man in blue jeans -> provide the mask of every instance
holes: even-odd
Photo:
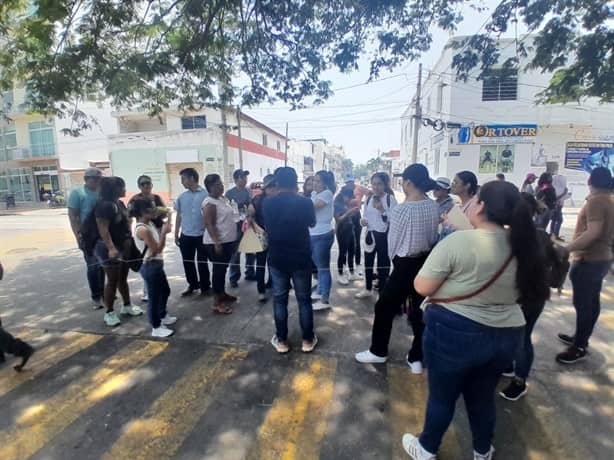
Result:
[[[265,200],[263,207],[264,220],[267,233],[269,257],[269,267],[273,283],[274,301],[274,313],[276,333],[270,341],[278,353],[287,353],[290,349],[288,343],[288,303],[290,280],[292,280],[299,309],[299,316],[302,333],[302,351],[307,353],[313,351],[317,343],[317,338],[314,332],[311,296],[311,276],[312,270],[310,237],[308,228],[315,225],[315,213],[312,201],[297,194],[297,176],[295,170],[289,167],[281,167],[274,171],[279,193]]]
[[[87,278],[91,296],[92,306],[95,310],[103,308],[102,301],[105,277],[104,271],[93,254],[90,254],[85,250],[81,236],[81,225],[90,212],[92,211],[98,199],[98,192],[103,174],[101,169],[91,167],[86,169],[84,176],[84,183],[83,187],[77,188],[70,193],[67,204],[70,224],[78,246],[82,250],[87,269]]]
[[[609,168],[600,167],[592,170],[588,184],[591,192],[579,214],[573,240],[566,248],[572,253],[573,261],[569,275],[573,290],[573,302],[576,313],[576,335],[559,334],[559,339],[569,346],[567,350],[557,355],[556,360],[563,364],[571,364],[583,359],[586,355],[590,337],[600,314],[600,295],[603,281],[612,262],[612,239],[614,232],[614,199],[612,195],[612,176]]]

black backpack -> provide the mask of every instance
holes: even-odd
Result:
[[[80,228],[80,232],[82,248],[88,255],[92,255],[97,241],[100,239],[100,235],[98,231],[95,214],[95,210],[96,206],[89,211],[86,217],[81,224]]]

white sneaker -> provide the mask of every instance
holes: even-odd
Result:
[[[161,338],[165,338],[170,336],[173,335],[174,331],[166,327],[160,326],[162,327],[154,328],[152,330],[152,337]]]
[[[493,446],[491,444],[490,451],[486,454],[480,454],[475,451],[474,452],[474,460],[492,460],[494,455],[495,450]]]
[[[143,311],[140,307],[131,305],[125,305],[121,307],[120,312],[121,315],[138,316],[142,315]]]
[[[112,327],[118,326],[121,322],[119,318],[116,313],[114,311],[106,313],[105,313],[104,317],[104,321],[107,326]]]
[[[370,352],[370,350],[365,350],[365,351],[357,353],[355,356],[356,361],[363,363],[384,363],[387,361],[387,357],[380,357]]]
[[[141,302],[146,303],[147,303],[149,299],[147,295],[145,294],[143,294],[141,298]]]
[[[436,460],[436,455],[431,453],[424,449],[420,443],[418,438],[411,434],[404,434],[402,438],[402,444],[404,449],[409,456],[414,460]]]
[[[423,372],[423,366],[421,361],[418,361],[410,362],[409,361],[407,362],[411,370],[412,374],[422,374]]]
[[[355,297],[356,298],[360,299],[364,299],[373,297],[373,292],[365,289],[356,294]]]
[[[98,310],[104,308],[103,301],[101,300],[92,300],[92,309],[94,310]]]
[[[312,286],[311,284],[312,290],[317,288],[318,284],[318,283],[317,279],[312,279]]]
[[[311,296],[311,300],[313,301],[317,301],[321,300],[321,295],[316,293],[313,293]]]
[[[355,272],[356,273],[350,273],[348,277],[348,280],[351,281],[358,281],[362,280],[362,276]]]
[[[318,302],[313,303],[312,307],[313,311],[316,311],[330,309],[331,307],[332,306],[328,303],[325,303],[321,301],[316,301]]]
[[[337,280],[339,284],[344,285],[349,285],[349,281],[347,276],[343,274],[341,275],[339,275]]]
[[[177,322],[177,317],[167,315],[163,319],[162,317],[161,324],[164,326],[166,326],[174,324]]]
[[[358,264],[355,267],[355,271],[356,275],[362,278],[364,274],[362,267],[362,265]]]
[[[261,293],[263,294],[258,294],[258,301],[262,303],[266,302],[267,300],[266,294],[265,294]]]

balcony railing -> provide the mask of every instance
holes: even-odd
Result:
[[[0,158],[8,160],[28,160],[42,158],[52,158],[56,157],[55,145],[45,145],[44,146],[24,147],[19,146],[13,147],[7,147],[0,152]]]

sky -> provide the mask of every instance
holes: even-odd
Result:
[[[418,62],[406,62],[392,72],[381,74],[379,81],[366,84],[369,74],[368,60],[361,60],[359,70],[349,74],[332,71],[326,73],[325,77],[331,81],[334,94],[324,104],[311,108],[291,111],[282,103],[273,105],[265,104],[245,110],[245,112],[283,134],[287,121],[289,126],[288,138],[301,139],[326,138],[329,143],[344,146],[347,156],[355,163],[365,163],[369,159],[377,156],[378,148],[382,152],[400,148],[401,130],[400,117],[410,102],[415,93],[418,71]],[[471,35],[477,33],[487,18],[488,11],[480,13],[466,8],[464,22],[459,25],[455,35]],[[450,37],[448,33],[440,30],[433,30],[433,46],[421,59],[424,68],[432,68],[437,61],[446,43]],[[490,10],[499,3],[495,0],[485,0],[484,5]]]

